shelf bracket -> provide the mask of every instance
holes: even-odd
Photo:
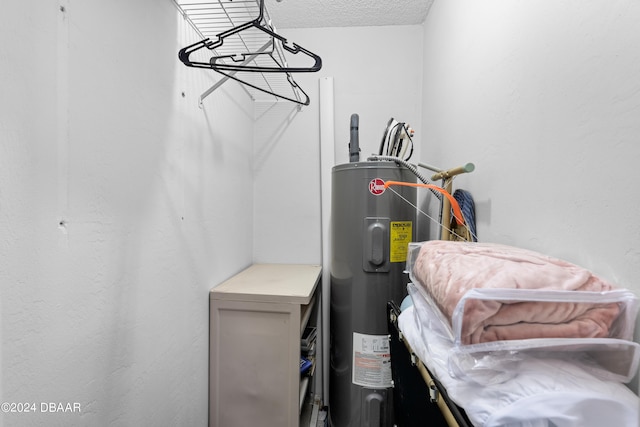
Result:
[[[221,86],[232,77],[229,77],[235,75],[237,71],[233,71],[229,73],[229,76],[225,76],[218,81],[211,87],[204,92],[199,98],[199,107],[203,109],[203,100],[207,97]],[[273,44],[273,41],[269,41],[254,53],[246,58],[241,65],[246,65],[253,60],[255,56],[264,52]],[[247,92],[252,99],[254,98]]]

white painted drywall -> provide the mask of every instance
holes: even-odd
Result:
[[[457,185],[473,192],[476,205],[480,241],[499,242],[528,248],[569,260],[640,294],[640,226],[637,218],[640,213],[640,193],[635,189],[639,175],[640,151],[640,3],[628,1],[568,1],[534,2],[503,0],[482,1],[435,1],[424,25],[423,132],[422,158],[432,157],[445,168],[473,161],[477,171],[458,180]]]
[[[0,414],[4,426],[115,426],[206,425],[208,397],[208,289],[252,263],[252,173],[253,103],[237,84],[225,84],[199,108],[198,98],[218,77],[180,64],[177,50],[198,40],[170,1],[113,2],[90,0],[78,2],[6,2],[0,15],[0,234],[1,402],[35,402],[38,414]],[[40,403],[80,403],[81,413],[61,414],[41,413]]]

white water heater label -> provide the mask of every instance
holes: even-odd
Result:
[[[352,378],[353,384],[371,388],[389,388],[392,384],[391,359],[389,339],[389,335],[367,335],[354,332],[353,337]]]

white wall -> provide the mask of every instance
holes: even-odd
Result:
[[[177,60],[178,49],[198,40],[170,1],[139,0],[132,2],[85,1],[77,2],[24,1],[4,3],[0,19],[0,252],[1,401],[39,403],[44,402],[80,403],[81,414],[0,414],[0,425],[13,426],[45,425],[78,426],[206,425],[208,385],[208,289],[252,262],[252,166],[253,104],[237,84],[225,84],[198,109],[197,97],[218,78],[201,71],[185,67]]]
[[[625,0],[605,1],[594,0],[541,2],[501,0],[482,1],[464,0],[434,2],[424,26],[423,133],[422,158],[432,158],[445,168],[473,161],[477,171],[458,179],[457,185],[472,192],[475,199],[480,240],[521,246],[566,259],[589,269],[621,286],[640,293],[640,225],[637,219],[640,205],[640,192],[635,190],[640,160],[640,51],[640,3]]]

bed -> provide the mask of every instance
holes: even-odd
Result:
[[[507,426],[512,427],[565,427],[640,426],[640,400],[625,384],[638,372],[639,345],[631,340],[639,303],[631,292],[616,287],[580,267],[533,252],[504,246],[459,242],[423,242],[410,245],[407,267],[411,281],[408,286],[409,298],[402,310],[390,301],[388,307],[394,387],[394,410],[399,427],[425,425],[471,427]],[[503,329],[514,324],[516,331]],[[515,306],[521,306],[520,315],[515,312]]]

